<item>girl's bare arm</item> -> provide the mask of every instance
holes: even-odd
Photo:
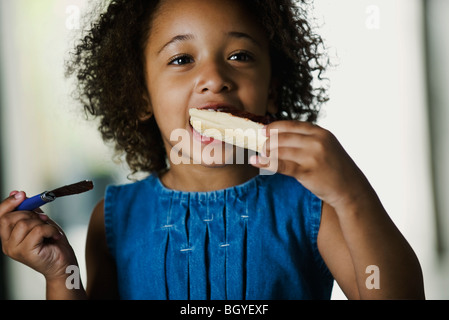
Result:
[[[334,136],[328,131],[314,124],[295,121],[278,121],[267,126],[267,159],[252,158],[254,166],[279,172],[293,177],[323,201],[322,221],[318,238],[319,249],[330,270],[349,298],[372,299],[377,298],[381,299],[408,298],[415,299],[424,298],[423,280],[420,265],[414,252],[387,214],[371,185]],[[378,289],[366,281],[371,274],[366,271],[379,273],[373,275],[372,281],[379,279],[380,285]]]
[[[89,227],[86,246],[87,283],[87,292],[89,299],[99,300],[106,299],[119,299],[117,280],[116,269],[115,264],[108,250],[105,233],[104,214],[104,201],[101,201],[95,208],[92,215]]]

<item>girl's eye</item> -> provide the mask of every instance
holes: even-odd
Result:
[[[235,53],[230,56],[229,60],[234,61],[247,62],[252,61],[254,60],[252,56],[248,53],[246,52],[237,52],[239,53]]]
[[[193,63],[193,58],[187,55],[181,55],[176,57],[171,60],[170,59],[169,65],[184,65],[186,64]]]

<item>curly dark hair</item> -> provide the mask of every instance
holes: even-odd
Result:
[[[162,0],[111,0],[103,12],[95,12],[98,16],[91,23],[75,47],[66,63],[66,77],[75,76],[77,85],[74,94],[84,107],[86,115],[100,118],[99,130],[105,142],[114,142],[117,155],[125,154],[127,163],[133,172],[161,173],[167,169],[166,153],[158,127],[154,117],[147,121],[140,121],[148,108],[148,95],[144,71],[145,61],[144,52],[150,32],[152,16]],[[305,0],[298,1],[292,0],[246,0],[240,2],[250,7],[255,17],[263,28],[270,42],[272,73],[275,80],[278,112],[275,116],[279,119],[302,120],[312,122],[316,121],[322,104],[328,100],[325,86],[314,87],[313,83],[316,78],[320,79],[328,64],[324,54],[322,38],[314,32],[308,20],[308,8],[310,4]]]

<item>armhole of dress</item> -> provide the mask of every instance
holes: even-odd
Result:
[[[115,247],[115,243],[116,235],[114,229],[114,210],[113,212],[114,204],[114,199],[116,199],[117,188],[112,186],[108,186],[105,193],[104,210],[104,216],[105,230],[107,246],[111,255],[115,258],[116,254]]]
[[[321,273],[326,277],[333,280],[333,277],[327,266],[324,261],[319,251],[317,241],[318,243],[318,234],[320,227],[321,223],[322,213],[323,204],[321,200],[310,192],[309,191],[308,202],[310,211],[308,224],[310,240],[313,254],[315,262]]]

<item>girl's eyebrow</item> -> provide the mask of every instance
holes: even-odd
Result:
[[[242,38],[246,39],[250,41],[254,44],[259,47],[262,47],[261,43],[260,43],[253,37],[246,33],[242,32],[234,31],[232,31],[227,34],[229,37],[238,38]]]
[[[164,45],[160,49],[157,54],[159,55],[162,51],[170,45],[174,43],[179,42],[191,40],[195,40],[195,36],[192,34],[180,34],[182,35],[177,35],[175,36],[169,41]],[[259,47],[263,46],[253,37],[246,33],[236,31],[232,31],[227,33],[228,38],[229,37],[236,38],[240,39],[243,38],[248,40],[254,44]]]
[[[192,40],[195,38],[193,34],[182,34],[174,37],[164,45],[162,47],[158,52],[158,55],[167,47],[172,44],[178,42],[183,41]]]

